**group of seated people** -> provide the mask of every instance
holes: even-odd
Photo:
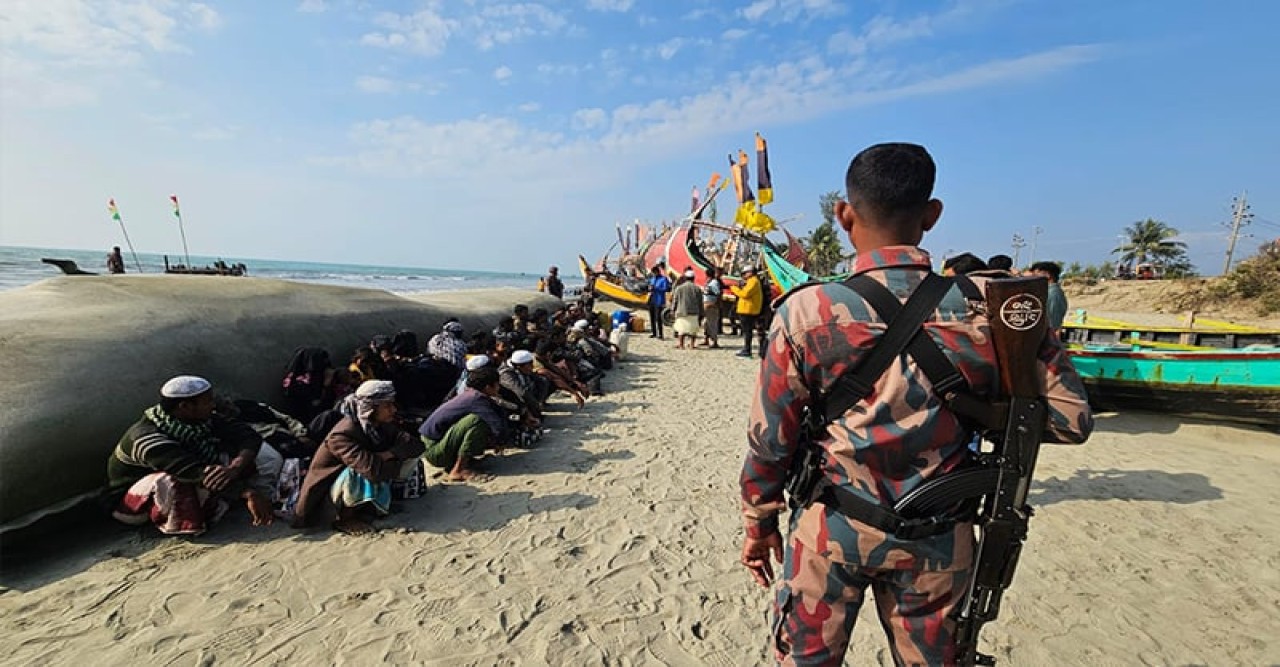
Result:
[[[425,492],[428,466],[442,483],[468,483],[489,478],[479,469],[482,457],[510,446],[530,447],[542,437],[548,399],[557,391],[566,392],[581,407],[588,397],[601,394],[601,380],[619,357],[588,304],[575,301],[551,312],[519,305],[492,330],[467,335],[461,321],[449,319],[421,350],[411,331],[379,337],[356,351],[346,368],[334,368],[326,350],[300,347],[289,364],[283,382],[284,410],[250,399],[235,400],[216,394],[210,380],[192,375],[177,376],[162,384],[159,401],[125,432],[107,461],[108,491],[115,518],[134,525],[154,524],[164,534],[198,535],[224,515],[233,499],[244,500],[254,525],[268,525],[281,516],[300,528],[329,525],[346,533],[371,531],[371,521],[390,512],[392,499],[414,498]]]

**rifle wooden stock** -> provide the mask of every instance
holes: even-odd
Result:
[[[1047,414],[1047,407],[1041,395],[1037,353],[1046,331],[1046,313],[1047,281],[1041,277],[990,281],[987,285],[986,294],[992,341],[996,354],[1003,398],[1010,403],[1004,431],[986,461],[998,470],[995,487],[984,497],[978,523],[980,530],[971,578],[964,600],[955,608],[957,659],[959,665],[995,665],[994,658],[977,652],[981,625],[997,618],[1003,590],[1010,586],[1032,510],[1025,503],[1032,478]]]

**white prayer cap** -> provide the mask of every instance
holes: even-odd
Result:
[[[168,380],[161,388],[161,396],[168,398],[189,398],[197,396],[211,390],[211,382],[201,377],[189,375],[181,375]]]
[[[393,401],[395,398],[395,390],[394,385],[391,381],[381,380],[367,380],[360,385],[355,392],[355,396],[359,399],[370,402],[380,402]]]
[[[573,328],[577,330],[582,331],[586,330],[589,326],[589,321],[585,319],[580,319],[574,323]]]
[[[695,278],[695,274],[694,270],[690,269],[687,269],[683,274],[684,277],[689,278]]]
[[[530,363],[534,362],[534,354],[527,350],[517,350],[511,354],[510,359],[511,363],[516,365]]]
[[[475,371],[490,364],[490,358],[486,355],[480,354],[472,356],[466,360],[466,367],[468,371]]]

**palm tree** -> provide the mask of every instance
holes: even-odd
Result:
[[[825,276],[833,274],[840,262],[847,258],[844,253],[840,234],[837,230],[834,217],[834,204],[842,198],[838,191],[831,191],[820,196],[820,205],[823,221],[804,241],[808,257],[808,272],[814,276]]]
[[[1111,254],[1120,254],[1120,262],[1132,267],[1136,264],[1150,262],[1159,266],[1185,266],[1189,268],[1190,264],[1186,256],[1186,243],[1174,240],[1179,234],[1178,230],[1160,221],[1149,218],[1126,227],[1122,236],[1127,237]]]

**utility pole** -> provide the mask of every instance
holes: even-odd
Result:
[[[1039,235],[1044,231],[1042,227],[1038,226],[1033,226],[1033,235],[1031,245],[1029,264],[1034,264],[1036,257],[1036,247]]]
[[[1249,207],[1246,200],[1247,192],[1242,192],[1239,198],[1233,198],[1233,212],[1225,263],[1223,271],[1223,276],[1230,272],[1234,249],[1242,227],[1249,224],[1253,216],[1249,211]]]
[[[1013,267],[1015,270],[1019,268],[1018,260],[1021,249],[1026,246],[1026,242],[1018,233],[1013,234],[1011,246],[1014,252],[1013,261]]]

